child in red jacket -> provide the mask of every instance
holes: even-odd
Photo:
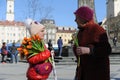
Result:
[[[44,48],[43,51],[41,51],[33,56],[29,55],[27,55],[27,60],[29,64],[29,69],[28,67],[27,73],[26,75],[28,80],[46,80],[49,76],[49,75],[52,70],[52,65],[49,61],[50,57],[51,57],[51,53],[50,52],[46,47],[44,43],[43,44]],[[44,39],[45,31],[45,26],[42,25],[38,22],[34,21],[30,19],[27,19],[25,23],[27,28],[30,33],[31,36],[33,36],[37,34],[40,38],[42,40]],[[49,62],[46,62],[47,61]]]

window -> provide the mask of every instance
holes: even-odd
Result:
[[[9,40],[7,40],[7,43],[9,43]]]
[[[9,11],[11,13],[12,13],[10,9]]]
[[[13,33],[13,36],[15,36],[15,33]]]
[[[11,7],[11,5],[8,6]]]

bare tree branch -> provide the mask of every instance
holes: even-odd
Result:
[[[53,8],[51,6],[45,7],[43,7],[41,2],[39,1],[41,0],[27,0],[28,2],[28,17],[34,19],[37,17],[38,18],[40,19],[38,20],[49,18],[51,18],[50,13],[52,12]]]

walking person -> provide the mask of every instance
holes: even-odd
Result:
[[[7,52],[7,47],[5,42],[2,43],[1,54],[2,58],[1,63],[6,63],[5,57],[7,57],[8,51]]]
[[[117,44],[116,46],[117,41],[117,39],[116,35],[113,39],[113,43],[116,48]]]
[[[18,58],[17,47],[16,47],[14,42],[13,41],[11,48],[10,47],[11,58],[12,56],[12,61],[10,62],[14,63],[13,62],[17,63],[18,62]]]
[[[59,54],[59,57],[62,57],[62,50],[63,42],[61,37],[59,37],[59,39],[57,41]]]
[[[74,44],[73,49],[75,55],[77,59],[78,64],[76,70],[75,80],[110,80],[110,69],[109,56],[111,53],[111,47],[108,41],[107,33],[106,32],[101,26],[94,22],[93,18],[93,14],[94,14],[92,9],[86,6],[81,6],[81,7],[77,9],[74,13],[76,18],[75,21],[77,23],[79,31],[77,33],[75,39],[76,39],[75,42],[77,44]]]
[[[53,47],[51,38],[48,43],[48,49],[51,50],[49,51],[54,50]]]

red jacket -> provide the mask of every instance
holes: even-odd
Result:
[[[40,52],[40,53],[35,55],[35,56],[32,57],[27,59],[28,63],[29,63],[29,67],[27,71],[27,76],[28,80],[46,80],[48,78],[49,74],[45,75],[41,75],[36,72],[33,65],[44,62],[44,61],[48,59],[51,55],[49,50],[44,50],[46,51]]]
[[[79,46],[89,47],[91,52],[90,53],[89,55],[85,54],[87,55],[81,55],[80,58],[80,67],[77,68],[79,72],[78,71],[79,77],[78,75],[79,79],[77,80],[110,80],[110,75],[109,60],[109,55],[111,52],[111,47],[108,41],[107,35],[105,30],[100,26],[92,21],[86,24],[83,29],[79,30],[78,34],[77,38],[78,36],[78,42]],[[76,56],[78,59],[78,56],[76,54],[76,46],[74,46],[73,49]]]

